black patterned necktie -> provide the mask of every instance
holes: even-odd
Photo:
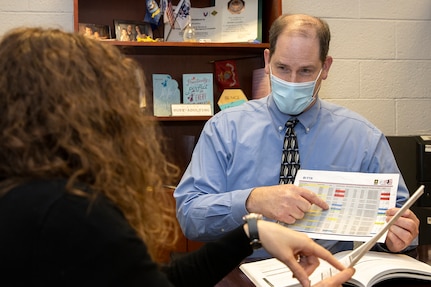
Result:
[[[287,121],[285,125],[287,128],[284,139],[282,157],[280,175],[280,184],[293,184],[297,171],[300,167],[298,145],[295,131],[294,130],[295,125],[298,123],[298,119],[294,118]]]

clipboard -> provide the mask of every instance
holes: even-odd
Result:
[[[352,267],[372,248],[380,238],[406,210],[410,208],[424,192],[424,185],[421,185],[415,192],[390,220],[388,221],[380,231],[369,240],[354,250],[344,258],[340,261],[348,265],[348,267]]]

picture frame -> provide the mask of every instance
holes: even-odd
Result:
[[[78,33],[90,38],[101,40],[104,40],[111,39],[111,29],[109,25],[102,25],[90,23],[78,23]]]
[[[150,24],[145,22],[141,21],[126,20],[114,19],[115,35],[117,41],[137,41],[141,38],[142,39],[146,38],[147,36],[153,39],[153,32]]]

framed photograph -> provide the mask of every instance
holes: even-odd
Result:
[[[147,36],[153,38],[153,32],[150,24],[140,21],[121,20],[115,19],[114,22],[116,40],[121,41],[137,41],[141,39],[147,38]]]
[[[87,23],[78,23],[78,33],[90,38],[102,40],[109,39],[111,39],[111,30],[109,25],[102,25]]]

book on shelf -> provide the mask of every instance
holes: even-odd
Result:
[[[176,80],[172,79],[171,75],[165,74],[152,74],[153,90],[153,102],[154,116],[171,116],[171,104],[179,104],[181,100],[181,94],[178,88],[178,84]]]
[[[183,104],[211,104],[211,115],[215,114],[214,113],[214,106],[213,83],[213,73],[195,73],[191,74],[182,74],[183,84]]]
[[[422,280],[431,282],[431,266],[404,254],[395,254],[382,252],[368,251],[359,261],[354,267],[356,271],[353,277],[344,285],[358,287],[370,287],[376,284],[387,280],[396,279],[409,279]],[[293,278],[293,274],[287,266],[275,258],[271,258],[263,260],[241,264],[240,269],[257,287],[286,287],[301,286],[298,280]],[[324,260],[320,260],[320,264],[314,272],[309,277],[312,285],[331,275],[338,271]],[[352,251],[343,251],[333,255],[340,260]]]

